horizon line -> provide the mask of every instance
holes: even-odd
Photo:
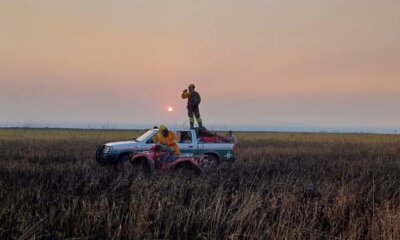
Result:
[[[333,129],[310,129],[306,130],[306,129],[295,128],[289,129],[260,129],[251,128],[247,129],[235,129],[234,132],[249,132],[272,133],[309,133],[332,134],[379,134],[396,135],[400,135],[400,130],[394,129],[391,131],[375,131],[367,130]],[[58,127],[38,126],[1,126],[0,124],[0,129],[11,129],[18,130],[22,129],[39,130],[79,130],[100,131],[98,130],[107,131],[142,131],[146,129],[152,129],[150,128],[143,128],[115,127],[113,128],[109,127],[105,128],[93,127],[72,127],[62,126]],[[208,129],[211,131],[227,131],[229,130],[223,129]],[[179,129],[179,128],[170,128],[173,129]],[[180,128],[183,129],[187,128]]]

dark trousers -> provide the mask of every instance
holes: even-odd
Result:
[[[200,116],[199,107],[193,107],[189,106],[187,107],[188,109],[188,113],[189,119],[191,126],[192,128],[193,126],[194,122],[194,118],[195,116],[197,123],[200,125],[198,126],[202,126],[202,121]]]

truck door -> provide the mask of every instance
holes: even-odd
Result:
[[[197,155],[197,147],[196,143],[197,141],[195,140],[193,135],[191,131],[177,131],[178,143],[181,153],[189,153],[195,155]]]

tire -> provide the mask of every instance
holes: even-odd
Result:
[[[118,157],[116,162],[115,163],[115,164],[117,171],[122,172],[126,172],[128,173],[124,173],[129,175],[132,172],[131,169],[126,167],[129,162],[128,160],[131,158],[131,154],[127,154],[129,153],[125,154],[124,154]]]
[[[140,159],[138,159],[132,162],[130,162],[130,168],[134,176],[137,177],[139,176],[146,177],[153,175],[154,170],[153,169],[147,160],[148,159],[142,158]]]
[[[187,179],[188,179],[199,176],[201,173],[201,169],[197,167],[190,164],[181,164],[177,166],[176,166],[174,170],[175,174],[182,176]]]
[[[201,166],[202,169],[207,171],[208,170],[216,168],[219,164],[219,158],[212,154],[206,154],[205,158],[202,163]]]
[[[121,164],[125,164],[131,157],[131,154],[127,153],[125,154],[124,154],[118,157],[117,162]]]

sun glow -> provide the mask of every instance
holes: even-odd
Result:
[[[167,111],[168,109],[168,112],[173,112],[174,108],[173,110],[173,107],[168,107]]]

